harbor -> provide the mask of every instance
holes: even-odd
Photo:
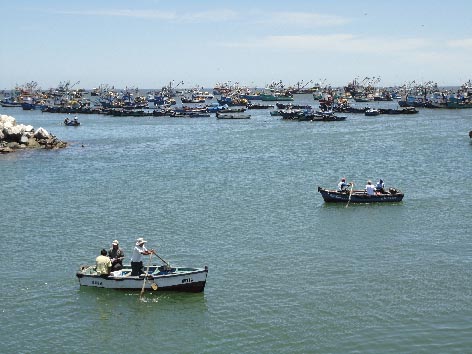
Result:
[[[412,82],[392,87],[373,86],[380,81],[360,81],[356,78],[342,87],[334,88],[329,85],[315,84],[310,80],[303,85],[303,80],[291,85],[285,85],[281,82],[267,84],[265,88],[250,88],[246,86],[229,82],[215,85],[210,93],[203,88],[178,88],[173,86],[173,81],[158,90],[140,90],[136,88],[115,89],[114,86],[104,85],[89,90],[77,88],[69,81],[60,83],[57,87],[42,90],[37,82],[29,82],[10,90],[3,90],[0,100],[0,104],[3,108],[20,107],[24,110],[40,110],[45,113],[78,114],[104,114],[114,116],[142,116],[199,117],[209,113],[231,113],[224,110],[235,109],[242,111],[249,109],[272,109],[274,105],[259,103],[269,101],[277,104],[277,108],[284,106],[289,109],[293,109],[292,103],[298,95],[312,95],[314,101],[302,108],[309,116],[319,110],[323,112],[329,111],[355,113],[364,113],[372,107],[372,103],[396,101],[398,105],[397,109],[387,108],[380,108],[379,114],[409,114],[416,112],[415,108],[434,108],[457,109],[472,108],[472,84],[470,80],[454,88],[442,88],[432,81],[419,84]]]
[[[81,125],[73,128],[63,124],[64,115],[17,108],[2,108],[2,113],[15,117],[18,123],[43,128],[69,144],[63,150],[27,150],[1,155],[4,249],[14,249],[18,244],[32,250],[27,256],[4,261],[8,270],[2,273],[2,317],[8,325],[2,335],[3,343],[24,352],[48,351],[51,343],[60,343],[62,352],[94,351],[105,335],[115,339],[117,325],[137,327],[142,335],[123,345],[131,351],[142,337],[153,337],[167,352],[191,352],[197,347],[212,352],[238,352],[241,342],[258,352],[350,352],[352,348],[365,352],[409,352],[410,347],[427,346],[433,336],[436,344],[446,346],[454,339],[456,348],[470,348],[469,264],[470,254],[469,240],[471,196],[470,188],[451,188],[451,183],[467,181],[471,173],[470,110],[417,108],[418,114],[368,116],[357,113],[341,113],[348,118],[339,122],[293,121],[270,115],[271,109],[249,110],[251,119],[216,119],[216,115],[197,118],[111,116],[103,114],[77,114]],[[141,301],[138,293],[80,286],[75,275],[80,265],[92,263],[101,248],[118,238],[128,263],[137,236],[144,236],[174,267],[208,265],[209,271],[204,292],[198,294],[155,292],[145,293]],[[340,176],[355,182],[356,189],[364,187],[367,179],[383,178],[387,185],[399,188],[406,195],[400,203],[357,204],[325,203],[316,187],[335,189]],[[19,333],[41,338],[19,348],[8,339]],[[315,105],[312,94],[296,94],[292,105]],[[372,107],[397,107],[397,101],[371,103]],[[103,328],[101,333],[90,331],[91,326]],[[167,342],[170,335],[180,344]]]
[[[2,1],[0,28],[4,36],[0,61],[0,168],[1,174],[0,259],[5,268],[0,275],[1,353],[105,353],[306,354],[418,354],[469,353],[472,347],[471,230],[472,189],[467,186],[472,172],[472,74],[467,59],[472,56],[471,3],[459,0],[452,6],[426,1],[364,2],[257,1],[112,2]]]

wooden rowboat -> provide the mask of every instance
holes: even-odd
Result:
[[[330,190],[318,187],[318,192],[320,192],[325,202],[356,203],[365,203],[388,202],[401,202],[404,196],[402,192],[394,188],[389,188],[388,191],[383,193],[377,192],[373,195],[369,195],[363,190],[354,190],[351,192],[348,190],[344,191]]]
[[[94,265],[83,265],[76,273],[80,286],[114,289],[129,290],[142,290],[144,284],[144,291],[171,291],[194,292],[203,292],[205,287],[208,271],[208,267],[200,268],[176,267],[151,265],[148,272],[139,276],[131,276],[131,265],[125,265],[122,270],[112,272],[107,276],[97,274],[96,269]]]

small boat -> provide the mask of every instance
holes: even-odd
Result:
[[[139,276],[131,276],[131,265],[124,265],[123,270],[115,271],[107,276],[97,274],[95,265],[83,265],[76,273],[80,286],[84,286],[100,288],[131,290],[142,290],[144,285],[144,291],[171,291],[194,292],[203,292],[206,282],[208,270],[207,265],[203,268],[179,267],[171,267],[167,265],[160,266],[156,265],[145,267],[146,273]]]
[[[357,102],[369,102],[373,100],[374,99],[366,95],[356,95],[352,97],[354,98],[353,99]]]
[[[382,114],[392,115],[401,114],[415,114],[419,112],[415,107],[405,107],[401,109],[378,109],[381,115]]]
[[[304,105],[292,104],[288,104],[278,103],[277,101],[276,106],[279,109],[307,109],[309,110],[314,108],[310,105]]]
[[[263,101],[294,101],[293,96],[292,96],[288,94],[260,94],[260,99]]]
[[[21,102],[19,102],[16,98],[9,96],[11,97],[6,97],[2,100],[0,101],[0,105],[3,107],[21,107]]]
[[[274,108],[274,106],[272,105],[266,105],[257,103],[257,104],[250,103],[247,105],[247,109],[265,109]]]
[[[216,114],[216,118],[219,119],[250,119],[251,117],[252,116],[248,114],[236,113],[223,113],[217,112]]]
[[[78,118],[74,118],[73,120],[68,119],[70,118],[65,118],[64,120],[64,124],[67,126],[79,126],[80,124],[80,122],[76,119]]]
[[[224,108],[219,110],[218,113],[239,113],[244,112],[246,111],[246,107],[227,107],[229,108]]]
[[[333,111],[317,111],[313,113],[308,115],[309,116],[311,121],[342,121],[346,120],[347,116],[339,116],[335,115]]]
[[[380,115],[380,110],[371,108],[367,110],[366,110],[364,114],[366,115],[364,116],[376,116]]]
[[[322,196],[325,202],[358,203],[390,202],[401,202],[404,196],[404,194],[399,190],[395,188],[390,188],[386,191],[382,193],[377,191],[374,195],[369,195],[363,190],[355,190],[351,191],[347,190],[343,191],[333,190],[329,190],[324,188],[318,187],[318,191]]]

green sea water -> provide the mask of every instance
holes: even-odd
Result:
[[[471,230],[472,190],[470,185],[472,149],[468,133],[472,128],[472,110],[422,110],[416,115],[366,117],[350,113],[344,122],[292,122],[269,116],[269,111],[251,111],[251,120],[218,120],[214,118],[131,118],[94,115],[79,116],[81,127],[63,127],[64,116],[4,107],[0,113],[14,116],[18,122],[44,128],[71,145],[58,151],[26,151],[0,156],[1,185],[0,260],[5,269],[0,274],[0,353],[388,353],[470,353],[472,346],[472,257]],[[80,287],[74,273],[81,264],[93,263],[101,248],[109,248],[113,239],[119,240],[128,261],[136,237],[143,237],[172,265],[210,267],[204,294],[169,293],[146,294],[141,301],[138,293]],[[362,188],[368,179],[384,178],[386,185],[401,189],[405,194],[404,202],[390,205],[327,205],[316,190],[318,186],[334,188],[342,176]],[[296,102],[315,104],[310,95],[300,95]],[[394,103],[373,103],[383,107]]]

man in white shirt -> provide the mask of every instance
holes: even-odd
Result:
[[[143,255],[149,255],[154,253],[153,249],[149,250],[148,251],[144,245],[147,241],[142,238],[138,238],[135,245],[131,258],[131,270],[132,268],[131,276],[138,276],[143,273],[144,273],[143,268]]]
[[[371,181],[369,181],[371,180],[367,181],[367,184],[365,188],[366,192],[369,196],[371,196],[375,195],[375,188]]]

